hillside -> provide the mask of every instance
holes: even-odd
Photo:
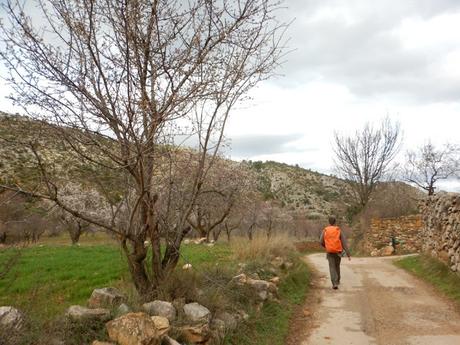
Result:
[[[287,211],[298,213],[310,220],[321,219],[333,213],[339,216],[345,216],[353,203],[353,198],[349,184],[341,179],[298,167],[271,161],[265,162],[255,161],[244,162],[254,173],[257,180],[259,190],[264,200],[271,200]],[[18,146],[14,143],[19,140],[23,143],[36,138],[39,132],[39,143],[41,151],[58,159],[58,165],[55,159],[52,168],[58,171],[77,171],[80,179],[91,179],[81,173],[88,170],[81,167],[77,157],[72,157],[72,151],[65,147],[61,141],[56,139],[56,131],[35,121],[31,121],[24,117],[16,115],[9,115],[0,112],[0,181],[10,183],[15,179],[19,179],[23,182],[38,174],[35,166],[28,164],[32,153]],[[416,198],[420,195],[416,189],[404,184],[398,183],[399,194],[403,190],[402,194]],[[388,187],[384,193],[388,200]],[[390,187],[390,193],[396,195],[393,191]]]
[[[342,215],[352,203],[352,197],[349,185],[345,181],[341,179],[298,167],[271,161],[266,162],[248,162],[252,169],[256,170],[259,184],[259,189],[262,193],[265,199],[274,199],[290,210],[297,210],[303,212],[308,219],[317,219],[322,218],[330,214],[338,214]]]

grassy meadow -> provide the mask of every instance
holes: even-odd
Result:
[[[196,301],[206,306],[212,311],[223,309],[231,310],[243,309],[251,316],[234,334],[230,334],[221,342],[227,344],[254,345],[270,344],[282,345],[288,330],[290,318],[295,306],[303,301],[308,289],[310,276],[308,269],[301,261],[299,255],[288,238],[280,238],[267,242],[265,238],[258,238],[249,243],[246,239],[236,240],[231,243],[219,243],[212,247],[204,245],[187,244],[182,246],[182,258],[175,273],[165,285],[164,290],[159,292],[159,298],[165,299],[184,298],[187,302]],[[81,238],[80,246],[71,246],[66,236],[46,239],[34,245],[19,249],[12,248],[0,250],[0,268],[12,257],[18,254],[16,263],[6,275],[0,278],[0,305],[12,305],[23,311],[33,323],[35,332],[44,332],[70,305],[79,304],[84,306],[94,288],[109,286],[116,286],[128,295],[128,303],[135,308],[141,306],[132,286],[123,254],[117,244],[109,238],[99,235],[86,235]],[[282,279],[279,289],[279,302],[266,302],[261,310],[250,306],[250,297],[225,287],[234,275],[241,272],[242,265],[246,274],[256,273],[263,279],[269,279],[275,275],[270,268],[270,259],[274,256],[283,256],[295,264],[290,270],[284,269],[280,273]],[[92,337],[77,337],[74,343],[85,344]],[[193,270],[183,271],[181,267],[185,263],[192,264]],[[29,340],[32,345],[40,336],[36,335]],[[97,330],[99,335],[103,327]]]

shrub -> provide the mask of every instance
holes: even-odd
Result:
[[[245,261],[248,260],[254,260],[269,259],[273,256],[285,256],[286,254],[295,250],[292,240],[287,234],[278,234],[269,239],[265,236],[255,236],[251,242],[244,238],[235,239],[231,244],[232,250],[236,259]]]

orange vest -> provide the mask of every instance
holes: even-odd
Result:
[[[341,229],[337,226],[329,226],[324,229],[324,241],[327,253],[341,253],[343,249],[340,237]]]

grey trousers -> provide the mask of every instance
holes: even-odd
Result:
[[[339,254],[331,253],[327,253],[327,259],[329,263],[329,268],[331,280],[333,286],[338,286],[340,283],[340,277],[341,279],[340,271],[341,255]]]

